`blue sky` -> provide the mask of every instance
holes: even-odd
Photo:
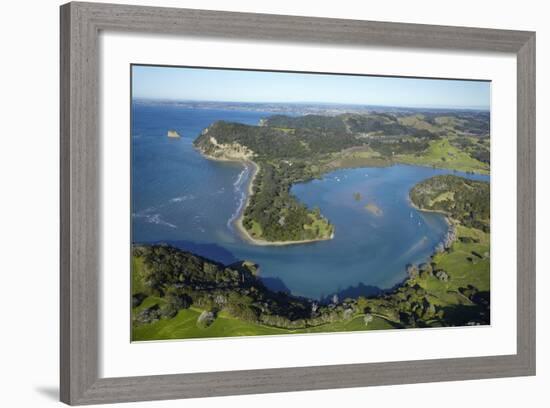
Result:
[[[489,109],[490,105],[490,82],[362,76],[309,74],[192,68],[172,67],[140,66],[134,65],[132,69],[133,79],[132,84],[133,97],[138,98],[213,101],[261,102],[308,102],[346,104],[380,105],[402,107],[471,108]]]

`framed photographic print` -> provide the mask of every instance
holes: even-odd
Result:
[[[266,335],[476,325],[490,325],[490,82],[177,67],[132,65],[131,157],[132,191],[132,340],[138,341],[250,335]],[[242,101],[234,103],[235,86]]]
[[[102,403],[528,375],[535,374],[535,34],[527,32],[70,2],[61,8],[61,397],[68,404]]]

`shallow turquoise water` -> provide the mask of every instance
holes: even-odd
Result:
[[[323,179],[295,185],[291,191],[308,206],[318,206],[335,226],[335,236],[333,240],[291,246],[271,247],[250,245],[239,236],[232,224],[244,200],[251,169],[239,163],[224,163],[207,160],[192,148],[192,140],[207,126],[217,119],[253,124],[270,113],[190,109],[167,106],[134,105],[132,131],[132,242],[166,242],[227,264],[238,259],[249,259],[259,264],[261,275],[271,287],[287,288],[295,294],[319,298],[343,291],[348,294],[365,293],[370,285],[386,289],[405,279],[405,264],[426,260],[448,229],[442,215],[417,211],[408,203],[408,192],[417,182],[436,175],[454,172],[424,167],[399,165],[383,168],[368,168],[339,170],[326,175]],[[372,214],[363,207],[372,202],[382,210],[382,215]],[[184,137],[174,140],[166,137],[167,129],[175,129]],[[455,172],[465,177],[488,180],[487,176],[471,175]],[[363,198],[358,202],[352,195],[358,191]]]

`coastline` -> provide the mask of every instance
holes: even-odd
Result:
[[[250,198],[254,195],[253,186],[256,176],[260,170],[260,165],[250,159],[244,162],[251,164],[253,168],[253,172],[249,179],[247,189],[247,197],[245,203],[242,207],[238,216],[233,223],[243,239],[252,244],[262,246],[281,246],[312,243],[332,239],[334,235],[333,233],[329,238],[323,238],[310,240],[290,241],[268,241],[252,237],[248,231],[243,225],[244,213],[249,204]]]
[[[486,170],[484,169],[473,171],[475,170],[462,170],[454,168],[442,166],[437,164],[421,163],[415,163],[407,161],[401,160],[400,161],[398,156],[398,158],[392,158],[392,164],[389,166],[397,164],[402,165],[424,167],[445,170],[456,172],[461,172],[461,173],[477,175],[486,176],[490,176],[490,169]]]
[[[413,203],[409,196],[407,199],[410,206],[416,210],[419,211],[433,213],[437,213],[445,216],[445,218],[450,220],[448,213],[442,210],[438,210],[424,209],[419,207]]]
[[[459,221],[452,218],[446,212],[441,210],[437,210],[423,209],[415,205],[408,196],[408,201],[410,206],[416,210],[422,212],[432,213],[436,213],[442,215],[448,227],[447,234],[449,234],[453,228],[455,228],[461,224]],[[457,236],[453,236],[449,244],[450,247],[457,240]],[[435,251],[430,257],[431,259],[437,252]],[[444,243],[444,241],[441,242]]]
[[[246,200],[237,217],[232,222],[241,237],[250,244],[261,246],[282,246],[304,244],[330,240],[334,238],[334,231],[328,238],[323,238],[294,241],[269,241],[252,237],[248,230],[245,228],[243,223],[245,210],[248,206],[253,195],[253,187],[256,176],[261,169],[259,164],[254,161],[249,157],[239,157],[213,156],[206,153],[199,148],[199,152],[206,158],[210,160],[226,162],[236,162],[246,165],[251,165],[253,169],[247,185],[247,195]],[[419,211],[426,212],[438,213],[444,216],[445,221],[449,227],[448,233],[460,223],[453,219],[445,211],[435,210],[423,209],[416,206],[408,196],[408,201],[411,207]],[[389,165],[391,166],[396,164],[409,165],[413,166],[418,164],[401,162],[395,162]],[[370,209],[366,209],[378,217],[382,214],[375,213]],[[475,174],[482,174],[484,173],[471,172]],[[451,243],[456,241],[456,236]],[[424,167],[434,167],[426,165]]]
[[[248,231],[243,225],[244,213],[249,204],[250,200],[254,193],[253,190],[253,185],[256,177],[260,169],[260,165],[249,158],[232,158],[211,156],[198,149],[202,155],[208,159],[217,161],[228,162],[235,162],[244,163],[245,165],[249,164],[253,167],[252,174],[249,179],[247,189],[247,195],[245,203],[242,207],[239,214],[233,223],[242,238],[253,245],[264,246],[282,246],[304,244],[312,243],[329,240],[334,238],[334,233],[332,233],[330,237],[326,238],[294,241],[268,241],[252,237]]]

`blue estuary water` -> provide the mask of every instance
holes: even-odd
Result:
[[[408,200],[408,192],[418,182],[435,175],[451,173],[474,179],[489,180],[488,176],[473,175],[425,167],[399,165],[383,168],[364,168],[340,170],[327,174],[322,179],[294,185],[291,192],[310,207],[318,206],[335,227],[335,236],[332,240],[289,246],[256,246],[242,239],[233,223],[244,203],[251,170],[245,164],[213,161],[204,158],[192,146],[193,141],[205,127],[219,119],[255,125],[270,112],[231,111],[181,108],[176,106],[135,104],[132,110],[132,241],[136,243],[164,242],[223,263],[246,259],[259,264],[261,276],[271,288],[288,289],[294,294],[319,298],[339,292],[353,295],[370,292],[370,287],[388,288],[404,280],[406,263],[426,261],[447,231],[446,222],[440,214],[421,212],[412,208]],[[175,129],[183,137],[174,140],[166,136],[169,129]],[[361,201],[353,197],[356,192],[361,193]],[[371,203],[371,212],[364,207]],[[376,206],[381,212],[372,211]]]

